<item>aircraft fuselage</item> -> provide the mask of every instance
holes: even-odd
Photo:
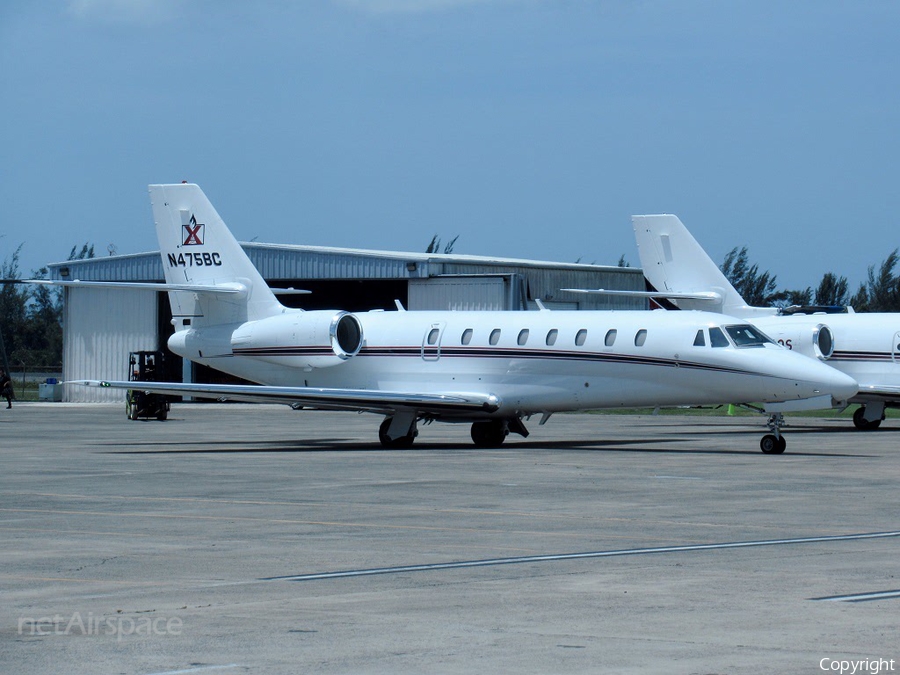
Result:
[[[822,366],[777,345],[711,347],[708,337],[701,346],[695,346],[698,331],[741,323],[726,316],[701,312],[670,313],[634,312],[521,311],[493,312],[376,311],[355,314],[362,328],[363,342],[358,353],[324,367],[310,367],[311,358],[334,358],[330,347],[320,346],[316,355],[306,344],[291,345],[289,325],[303,323],[305,312],[292,313],[284,319],[281,333],[247,348],[233,348],[233,336],[248,332],[253,326],[221,326],[174,334],[169,348],[189,359],[261,384],[279,386],[449,393],[490,392],[502,401],[500,408],[482,416],[510,416],[579,409],[796,400],[856,390],[852,382],[841,377],[830,390],[822,390]]]

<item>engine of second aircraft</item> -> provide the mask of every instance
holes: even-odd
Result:
[[[359,319],[351,313],[331,310],[317,310],[284,314],[246,323],[233,332],[231,339],[232,353],[236,356],[244,356],[291,367],[306,368],[322,368],[340,364],[356,355],[363,345],[363,331]]]
[[[781,318],[777,327],[771,324],[764,328],[771,338],[780,344],[792,350],[824,361],[830,358],[834,352],[835,346],[834,336],[830,328],[826,324],[806,325],[791,325],[790,318]]]

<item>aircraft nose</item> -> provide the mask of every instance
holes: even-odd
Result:
[[[857,381],[850,376],[836,369],[829,366],[824,366],[829,372],[825,383],[825,390],[831,393],[834,399],[839,401],[848,399],[853,396],[858,392],[859,388]]]
[[[859,386],[854,378],[828,365],[809,359],[810,373],[809,382],[814,386],[814,393],[821,395],[829,394],[836,400],[840,401],[848,399],[858,392]]]

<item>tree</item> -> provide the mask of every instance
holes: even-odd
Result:
[[[869,311],[869,305],[867,289],[865,283],[861,283],[856,293],[850,298],[850,304],[854,309],[855,311],[862,312]]]
[[[0,278],[14,283],[4,283],[0,289],[0,329],[2,333],[5,352],[2,356],[4,360],[3,367],[8,368],[9,362],[16,363],[23,344],[27,313],[27,305],[29,298],[28,290],[23,285],[13,282],[20,279],[19,260],[22,245],[20,245],[9,258],[5,259],[0,268]]]
[[[440,252],[441,240],[439,236],[435,233],[425,252],[428,253],[436,253]],[[459,237],[459,235],[457,235],[444,246],[443,254],[448,254],[452,253],[455,244]]]
[[[22,352],[19,357],[19,361],[29,366],[46,366],[61,368],[62,362],[63,337],[62,330],[62,298],[58,289],[42,285],[37,285],[30,288],[30,300],[26,308],[26,321]],[[47,268],[42,268],[32,275],[36,278],[46,278],[48,272]]]
[[[838,277],[830,272],[824,275],[815,293],[814,304],[826,306],[846,306],[849,302],[848,282],[845,276]]]
[[[876,276],[874,264],[869,267],[867,281],[862,284],[850,303],[858,311],[883,312],[900,312],[900,278],[893,272],[899,260],[898,249],[894,249],[882,263]]]
[[[55,368],[61,367],[62,357],[62,295],[59,289],[46,286],[15,283],[21,279],[19,264],[20,247],[0,265],[0,277],[8,282],[0,285],[0,328],[4,340],[7,362],[2,365],[45,366]],[[68,259],[75,260],[95,257],[93,245],[85,244],[80,248],[73,246]],[[48,271],[46,267],[32,273],[33,278],[46,278]]]
[[[806,289],[802,290],[783,291],[784,298],[781,304],[788,306],[807,306],[812,304],[812,289],[808,286]]]
[[[93,244],[84,243],[79,251],[74,244],[67,259],[68,261],[76,260],[91,259],[95,257],[94,248]]]
[[[736,246],[727,255],[720,269],[732,285],[750,306],[769,306],[788,297],[788,291],[777,291],[776,277],[768,272],[760,273],[756,264],[751,266],[748,262],[747,246],[739,250]]]

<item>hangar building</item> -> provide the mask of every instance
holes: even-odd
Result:
[[[283,304],[306,309],[395,310],[397,300],[410,310],[535,310],[539,301],[549,309],[647,309],[646,299],[565,293],[561,287],[646,290],[641,269],[448,254],[413,253],[254,243],[241,244],[267,283],[274,288],[293,288],[313,291],[311,295],[279,295]],[[92,379],[127,380],[129,351],[163,349],[173,329],[167,293],[141,290],[65,287],[63,380]],[[159,251],[49,264],[50,278],[58,280],[164,282],[163,267]],[[226,376],[168,353],[162,380],[190,382],[222,382]],[[124,400],[122,391],[67,385],[63,395],[66,401],[103,402]]]

